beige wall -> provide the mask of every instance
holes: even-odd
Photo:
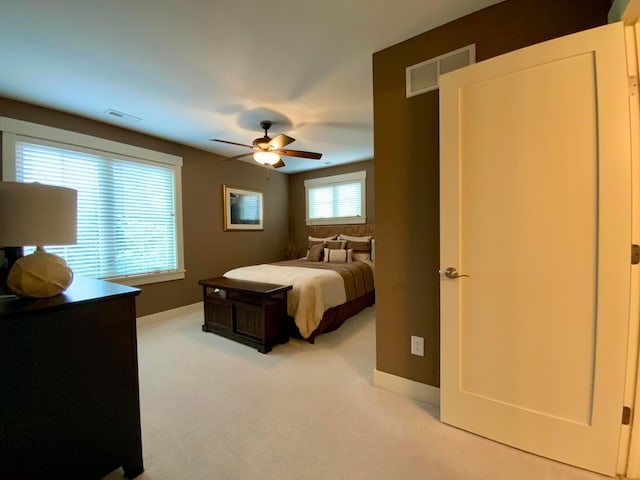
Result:
[[[184,246],[185,264],[187,272],[185,279],[141,286],[142,291],[137,300],[137,314],[141,316],[201,301],[201,288],[197,282],[201,279],[220,275],[231,268],[243,265],[281,260],[285,258],[288,226],[288,181],[286,175],[240,161],[223,162],[217,155],[80,117],[7,99],[0,98],[0,115],[91,135],[183,157],[183,167],[182,171]],[[227,184],[264,192],[264,232],[223,232],[223,223],[222,184]]]
[[[306,253],[307,243],[306,211],[304,181],[308,179],[317,178],[361,171],[366,171],[366,196],[367,224],[371,225],[375,225],[374,161],[369,160],[350,164],[325,168],[308,172],[302,172],[297,174],[289,175],[289,212],[290,216],[289,223],[291,230],[291,237],[295,244],[296,256],[301,256]]]
[[[438,142],[438,92],[434,91],[407,99],[405,95],[405,68],[475,42],[478,61],[532,44],[607,23],[609,0],[590,0],[577,3],[571,0],[508,0],[373,54],[374,128],[376,219],[376,283],[377,369],[382,371],[430,385],[439,386],[439,263]],[[410,335],[425,337],[425,357],[418,357],[410,354]]]

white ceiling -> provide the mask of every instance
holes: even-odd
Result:
[[[284,157],[287,166],[278,171],[290,173],[373,158],[372,53],[502,0],[133,0],[0,0],[0,95],[87,117],[227,156],[242,154],[245,149],[209,141],[213,137],[248,144],[261,135],[260,120],[274,121],[270,136],[285,133],[297,140],[286,148],[324,153],[321,161]],[[119,119],[105,113],[110,108],[142,119],[136,123]]]

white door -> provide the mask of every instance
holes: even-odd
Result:
[[[615,475],[622,409],[630,294],[631,210],[628,93],[623,25],[614,24],[544,43],[495,58],[443,76],[440,89],[441,157],[440,161],[441,269],[452,267],[471,277],[449,278],[441,274],[441,421],[518,448],[607,475]]]

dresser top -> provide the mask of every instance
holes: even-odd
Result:
[[[0,299],[0,318],[13,317],[48,310],[53,310],[65,308],[81,303],[100,301],[113,297],[134,296],[140,294],[140,289],[110,282],[82,277],[74,277],[73,281],[66,291],[53,297],[45,298],[20,298],[10,295],[3,295]]]

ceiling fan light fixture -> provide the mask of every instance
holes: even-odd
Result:
[[[280,161],[280,155],[274,152],[264,151],[258,151],[253,154],[254,159],[259,163],[266,165],[274,165]]]
[[[272,123],[268,121],[262,121],[261,126],[265,131],[264,137],[254,139],[252,145],[219,139],[210,139],[214,141],[248,148],[254,151],[253,156],[258,163],[271,166],[275,168],[285,167],[285,163],[281,160],[281,156],[305,158],[306,159],[320,159],[323,155],[319,153],[296,150],[282,149],[286,146],[295,141],[295,139],[284,134],[280,134],[273,138],[268,137],[268,130]],[[240,155],[241,158],[246,155]]]

